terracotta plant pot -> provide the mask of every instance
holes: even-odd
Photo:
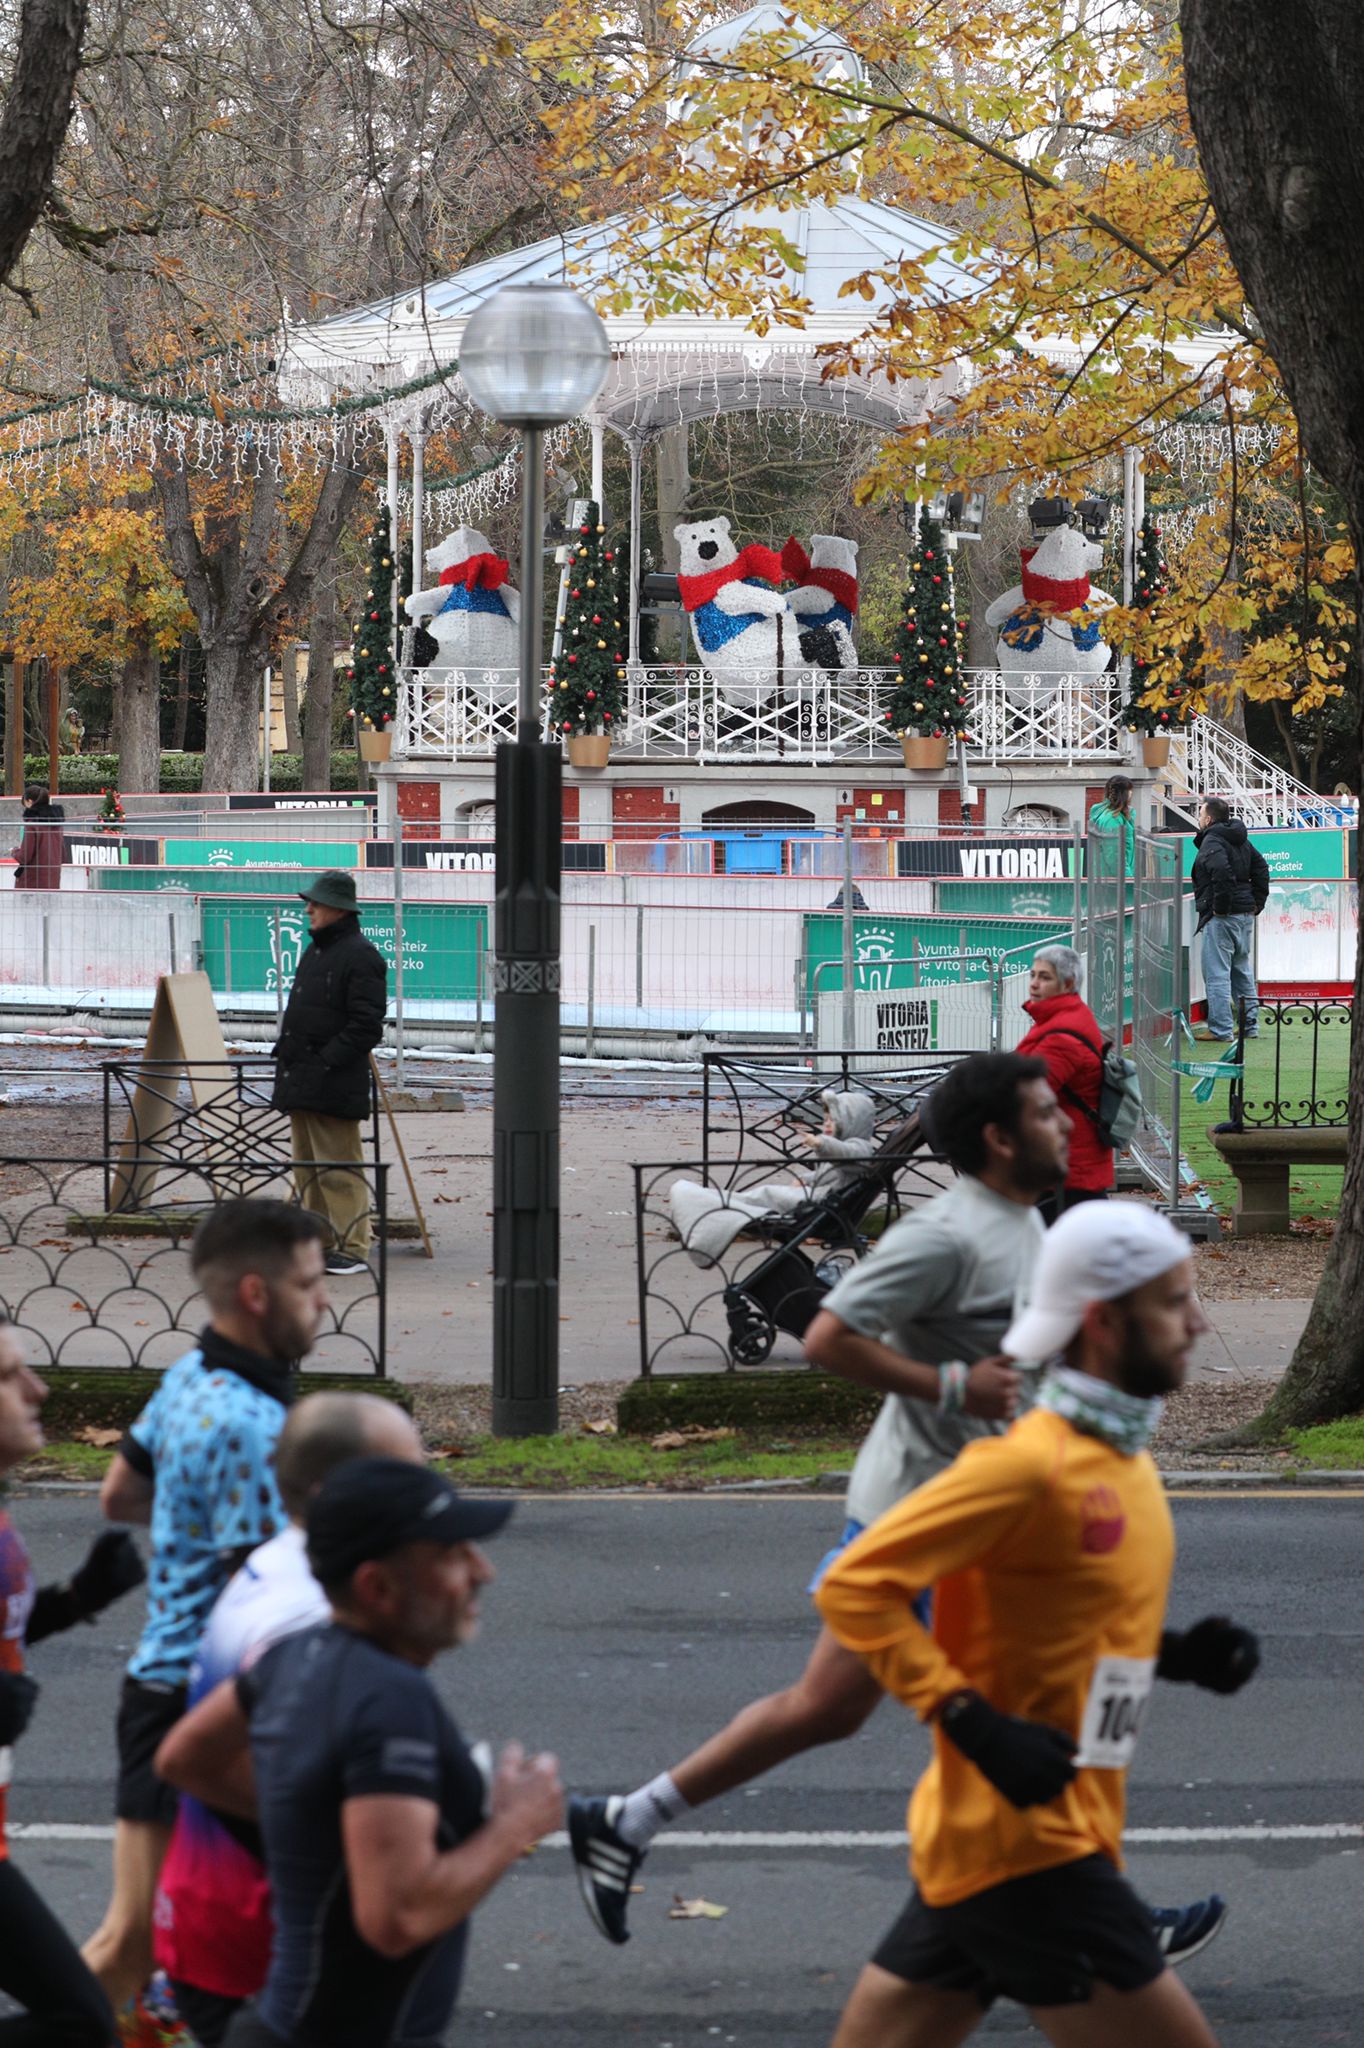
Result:
[[[935,736],[922,736],[911,734],[901,734],[905,766],[911,770],[926,771],[942,770],[947,765],[949,741],[947,734]]]
[[[390,728],[378,729],[361,729],[358,738],[360,757],[368,763],[390,760],[392,747],[392,733]]]
[[[1169,735],[1143,735],[1141,743],[1144,764],[1149,770],[1165,767],[1169,760],[1171,741]]]
[[[569,735],[566,741],[567,754],[571,765],[581,769],[600,769],[607,766],[611,742],[610,735],[602,733]]]

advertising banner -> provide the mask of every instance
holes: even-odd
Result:
[[[495,849],[492,840],[456,841],[431,839],[403,842],[403,870],[414,869],[429,872],[495,872]],[[562,872],[606,872],[607,850],[604,842],[564,842],[561,849]],[[393,842],[386,839],[375,839],[366,845],[366,867],[373,869],[393,869]]]
[[[207,900],[201,905],[203,965],[217,994],[274,993],[280,986],[287,993],[309,938],[305,908],[296,897],[248,902]],[[403,911],[404,1002],[471,1001],[476,994],[478,962],[488,949],[488,915],[483,904],[412,904]],[[392,970],[395,958],[395,918],[392,904],[361,906],[360,923],[364,935],[379,948],[390,968],[389,993],[393,993]],[[280,943],[276,952],[276,910]]]
[[[160,842],[157,838],[129,837],[119,834],[80,834],[66,833],[65,838],[66,864],[89,869],[101,869],[133,866],[154,868],[160,861]]]
[[[226,805],[230,811],[332,812],[352,811],[361,813],[376,810],[378,801],[377,792],[270,793],[229,794]]]
[[[930,876],[964,882],[1029,882],[1039,884],[1062,883],[1073,880],[1076,847],[1072,838],[964,838],[906,839],[896,843],[896,872],[901,876]],[[1085,842],[1081,841],[1081,859],[1083,864]]]
[[[216,839],[166,839],[163,843],[163,861],[166,868],[310,870],[313,874],[327,868],[357,868],[362,860],[360,846],[355,842]]]
[[[1341,880],[1347,877],[1349,833],[1339,830],[1293,829],[1255,831],[1250,832],[1251,842],[1264,858],[1269,868],[1271,882],[1293,883],[1307,881]],[[1191,834],[1182,837],[1184,876],[1190,876],[1197,851]]]
[[[989,981],[992,962],[1022,947],[1068,937],[1070,924],[1043,920],[1011,922],[994,919],[957,920],[935,917],[858,915],[853,922],[856,990],[877,993]],[[843,922],[841,914],[806,913],[803,940],[809,996],[839,991],[842,982]],[[820,963],[828,963],[815,980]]]

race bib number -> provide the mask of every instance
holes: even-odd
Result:
[[[1132,1758],[1154,1681],[1155,1660],[1111,1656],[1098,1660],[1085,1708],[1075,1762],[1084,1768],[1125,1769]]]

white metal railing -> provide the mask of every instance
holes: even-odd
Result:
[[[1305,786],[1213,718],[1199,716],[1172,735],[1169,769],[1175,783],[1193,800],[1211,794],[1227,799],[1248,827],[1264,829],[1308,825],[1336,825],[1352,823],[1331,800]]]
[[[740,692],[717,684],[699,667],[632,667],[623,716],[611,731],[615,750],[634,759],[817,764],[876,758],[886,763],[899,744],[886,719],[886,706],[901,676],[893,669],[864,669],[836,674],[810,669],[764,679]],[[1111,675],[1004,675],[996,670],[965,671],[970,756],[987,764],[1005,761],[1073,762],[1121,758],[1125,750],[1118,681]],[[483,758],[516,732],[517,677],[513,670],[401,669],[394,752],[398,757]],[[549,738],[550,714],[546,705],[541,730]]]

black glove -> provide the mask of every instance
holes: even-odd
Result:
[[[96,1538],[84,1562],[72,1576],[71,1587],[81,1616],[89,1617],[101,1612],[119,1598],[145,1581],[146,1569],[131,1534],[125,1530],[108,1530]]]
[[[975,1692],[963,1692],[950,1699],[938,1717],[942,1731],[1012,1805],[1020,1809],[1053,1801],[1075,1777],[1075,1742],[1069,1735],[1051,1726],[1004,1714]]]
[[[26,1729],[39,1693],[39,1686],[30,1676],[21,1672],[0,1671],[0,1746],[6,1746],[16,1741]]]
[[[1235,1694],[1254,1674],[1261,1660],[1257,1635],[1223,1617],[1207,1617],[1186,1631],[1164,1631],[1155,1673],[1159,1678],[1176,1682],[1190,1682],[1223,1695]]]

